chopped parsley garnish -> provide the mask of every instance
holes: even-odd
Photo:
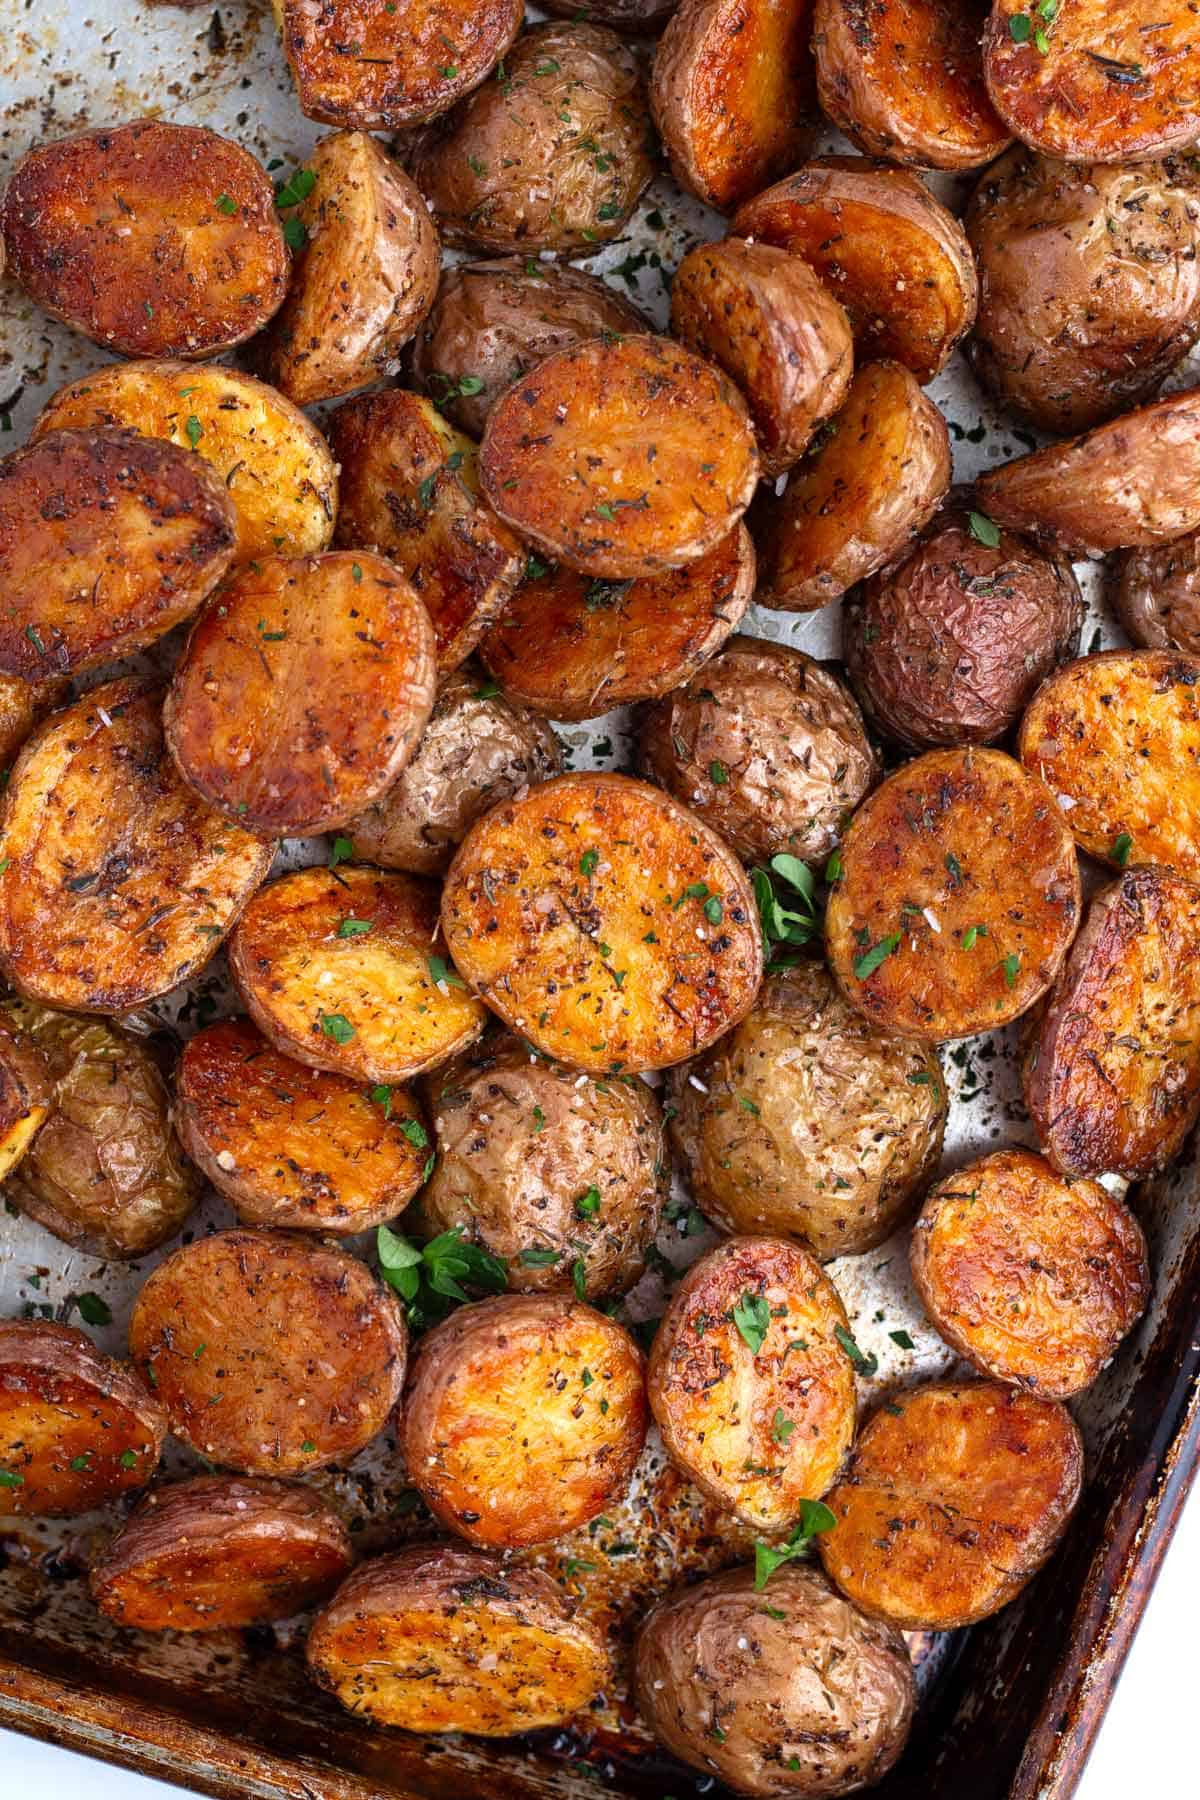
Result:
[[[803,1500],[800,1504],[800,1514],[798,1522],[790,1536],[781,1548],[773,1548],[760,1541],[755,1542],[755,1591],[761,1591],[778,1568],[786,1562],[807,1556],[813,1537],[835,1528],[836,1518],[832,1511],[820,1501]]]
[[[999,547],[1001,540],[1000,530],[987,515],[976,511],[970,511],[968,517],[971,535],[985,547],[995,548]]]
[[[853,964],[853,972],[857,980],[864,981],[869,978],[898,947],[901,941],[902,933],[898,931],[879,940],[864,952]]]
[[[739,1333],[754,1356],[758,1355],[768,1331],[771,1317],[769,1304],[763,1295],[755,1295],[746,1290],[732,1310],[732,1319]]]
[[[318,1014],[322,1034],[339,1045],[344,1045],[350,1042],[355,1034],[355,1028],[345,1016],[339,1013],[326,1013],[322,1010]]]
[[[850,1360],[856,1373],[866,1378],[872,1377],[878,1370],[878,1359],[873,1353],[869,1355],[864,1354],[847,1331],[839,1325],[834,1328],[834,1336]]]
[[[385,1226],[377,1228],[376,1245],[382,1278],[402,1296],[410,1323],[418,1330],[444,1316],[456,1305],[473,1298],[463,1284],[484,1293],[502,1293],[508,1286],[507,1264],[501,1259],[465,1240],[461,1227],[453,1227],[421,1247]]]

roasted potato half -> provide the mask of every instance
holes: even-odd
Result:
[[[776,0],[755,8],[741,0],[684,0],[667,25],[654,56],[650,94],[653,116],[677,182],[707,204],[725,212],[803,157],[812,142],[815,95],[810,50],[813,0]]]
[[[213,1462],[244,1473],[287,1475],[349,1459],[382,1429],[404,1385],[408,1334],[400,1304],[363,1263],[341,1250],[280,1232],[235,1229],[200,1238],[176,1251],[154,1269],[137,1296],[129,1325],[130,1354],[166,1408],[172,1433]]]
[[[1129,871],[1093,899],[1082,928],[1027,1045],[1023,1073],[1026,1100],[1045,1153],[1067,1178],[1112,1172],[1135,1180],[1166,1166],[1176,1156],[1200,1113],[1200,970],[1194,949],[1200,940],[1200,886],[1154,867]]]
[[[569,566],[594,575],[625,580],[658,573],[703,557],[727,536],[753,497],[759,461],[746,405],[732,384],[711,364],[664,337],[644,334],[591,340],[547,358],[500,397],[489,416],[480,454],[483,488],[493,507],[518,533]]]
[[[315,1621],[305,1647],[311,1674],[349,1709],[383,1724],[429,1733],[466,1731],[475,1735],[502,1736],[562,1722],[583,1710],[609,1679],[609,1661],[602,1639],[549,1576],[536,1569],[515,1568],[462,1545],[419,1545],[394,1556],[369,1560],[353,1573]]]
[[[230,946],[230,968],[251,1016],[275,1049],[313,1067],[371,1083],[399,1083],[446,1060],[479,1037],[487,1016],[446,959],[439,931],[436,893],[406,875],[357,866],[338,869],[304,868],[265,887],[247,911]]]
[[[7,774],[17,754],[35,727],[51,711],[62,704],[68,696],[70,684],[67,679],[54,677],[30,682],[0,674],[0,768]]]
[[[432,305],[439,283],[438,235],[415,183],[373,138],[360,130],[335,133],[320,141],[304,165],[314,184],[289,215],[306,233],[286,298],[261,345],[263,372],[275,387],[301,407],[367,386],[396,366],[401,348],[412,337]]]
[[[330,443],[341,469],[341,499],[335,541],[344,548],[371,547],[381,552],[406,577],[425,605],[434,626],[438,668],[445,671],[459,666],[507,606],[524,571],[526,556],[522,544],[479,497],[478,452],[474,442],[448,424],[429,400],[406,390],[394,389],[346,402],[328,420]]]
[[[674,1145],[695,1203],[720,1230],[798,1240],[824,1260],[874,1249],[910,1214],[940,1159],[948,1100],[937,1054],[932,1048],[874,1027],[843,999],[823,963],[812,959],[769,975],[748,1017],[701,1058],[672,1072],[667,1085]]]
[[[619,236],[654,171],[654,146],[649,127],[647,97],[634,50],[607,28],[574,18],[570,24],[552,20],[521,33],[495,80],[485,83],[449,116],[415,137],[408,150],[408,166],[447,240],[489,251],[552,251],[562,255],[591,255],[599,244]]]
[[[1039,689],[1024,716],[1019,735],[1019,753],[1024,766],[1048,785],[1081,849],[1116,866],[1157,864],[1194,879],[1200,872],[1200,659],[1169,651],[1119,650],[1079,659],[1056,672]]]
[[[878,1782],[897,1761],[905,1745],[917,1701],[908,1647],[897,1629],[862,1614],[837,1593],[815,1568],[791,1563],[771,1576],[769,1593],[759,1593],[752,1568],[738,1568],[683,1588],[659,1601],[641,1626],[635,1646],[634,1683],[638,1709],[657,1737],[673,1754],[742,1795],[810,1800],[843,1795]]]
[[[995,1153],[944,1178],[931,1190],[915,1227],[910,1250],[913,1278],[923,1303],[942,1337],[983,1374],[1051,1399],[1065,1399],[1087,1387],[1103,1369],[1144,1308],[1150,1291],[1146,1246],[1142,1230],[1124,1202],[1092,1180],[1064,1181],[1044,1158],[1022,1149]]]
[[[32,440],[65,428],[125,427],[190,448],[216,471],[233,503],[237,521],[237,560],[248,560],[271,551],[301,554],[322,550],[331,539],[337,503],[337,470],[325,440],[300,409],[255,377],[223,365],[194,366],[182,361],[116,363],[85,376],[55,393],[33,427]]]
[[[119,1626],[147,1630],[209,1631],[233,1629],[290,1617],[325,1597],[350,1570],[352,1555],[348,1533],[336,1513],[312,1490],[295,1483],[224,1476],[199,1476],[155,1489],[147,1495],[90,1569],[89,1589],[96,1606]]]
[[[860,1432],[843,1479],[825,1498],[838,1524],[817,1540],[825,1571],[848,1598],[868,1613],[908,1629],[949,1630],[986,1618],[1010,1602],[1053,1552],[1078,1501],[1083,1473],[1083,1448],[1078,1429],[1065,1406],[991,1381],[932,1384],[894,1394]]]
[[[975,320],[978,283],[970,247],[961,226],[912,173],[863,158],[831,156],[816,159],[739,207],[732,224],[735,234],[777,246],[804,258],[826,282],[850,317],[858,359],[892,358],[911,370],[923,386],[944,367],[953,349]]]
[[[520,1041],[502,1034],[453,1060],[425,1081],[425,1099],[437,1142],[437,1162],[417,1207],[423,1236],[454,1229],[508,1263],[509,1288],[529,1292],[578,1291],[591,1302],[628,1291],[642,1274],[667,1195],[669,1178],[662,1117],[654,1091],[636,1077],[581,1080],[575,1071],[530,1052]]]
[[[186,450],[126,430],[105,429],[52,431],[0,462],[0,670],[28,681],[76,673],[146,647],[194,612],[228,569],[234,554],[236,523],[232,502],[214,472]]]
[[[11,1015],[0,1011],[0,1182],[7,1182],[26,1154],[49,1113],[53,1098],[53,1089],[48,1059],[40,1048]]]
[[[167,744],[186,785],[217,812],[264,837],[309,836],[343,825],[385,792],[410,759],[432,709],[436,680],[434,632],[425,606],[398,568],[371,551],[333,551],[307,557],[268,556],[242,566],[214,597],[194,625],[167,694],[162,717]]]
[[[405,1399],[401,1429],[405,1467],[435,1517],[469,1542],[489,1548],[514,1548],[550,1541],[598,1516],[625,1489],[643,1445],[647,1420],[643,1357],[632,1337],[615,1321],[576,1300],[548,1294],[512,1294],[461,1307],[421,1339]]]
[[[250,153],[210,129],[145,118],[60,139],[30,150],[15,168],[0,203],[0,230],[7,248],[9,273],[43,309],[111,352],[131,357],[210,357],[250,339],[272,316],[284,300],[290,262],[269,176]]]
[[[671,289],[671,328],[675,337],[725,370],[747,399],[754,422],[764,477],[775,477],[796,463],[819,425],[839,408],[847,394],[853,370],[853,346],[848,316],[803,259],[770,245],[729,238],[689,250],[676,272]]]
[[[639,579],[616,580],[587,575],[563,565],[534,564],[537,572],[527,579],[479,646],[481,659],[508,696],[560,721],[595,718],[619,705],[671,692],[706,666],[744,616],[754,592],[754,551],[748,532],[739,524],[708,554],[677,569]]]
[[[175,1115],[180,1136],[189,1155],[247,1225],[309,1229],[348,1235],[397,1217],[417,1191],[429,1156],[430,1141],[419,1110],[404,1088],[387,1084],[367,1088],[324,1070],[313,1069],[275,1051],[248,1018],[208,1025],[187,1042],[180,1062]]]
[[[1176,649],[1200,657],[1200,531],[1163,545],[1125,551],[1111,560],[1109,597],[1120,622],[1134,644],[1152,648]]]
[[[1081,904],[1080,875],[1071,835],[1049,789],[1002,752],[969,748],[930,753],[902,766],[860,806],[842,842],[840,872],[825,913],[827,954],[836,979],[852,1005],[883,1029],[936,1042],[996,1029],[1029,1010],[1053,982],[1077,928]]]
[[[158,1464],[168,1427],[162,1406],[131,1370],[100,1352],[83,1331],[48,1321],[0,1320],[0,1515],[65,1516],[87,1512],[147,1483]]]
[[[450,950],[467,981],[505,1021],[539,1049],[587,1071],[631,1071],[667,1066],[701,1050],[740,1020],[751,1006],[762,972],[761,932],[752,887],[730,850],[701,820],[650,785],[616,774],[565,774],[493,809],[473,826],[451,866],[443,896],[442,920]]]
[[[825,860],[836,845],[843,824],[878,777],[879,763],[854,700],[841,681],[815,660],[784,644],[738,635],[690,682],[641,712],[639,758],[641,769],[701,816],[745,861],[765,860],[782,851],[806,860]]]
[[[841,410],[823,426],[779,496],[764,485],[747,515],[758,558],[758,603],[773,608],[800,612],[820,609],[890,562],[928,521],[950,486],[951,466],[949,435],[942,414],[922,392],[914,376],[895,361],[870,362],[856,372]]]
[[[158,690],[133,677],[105,683],[48,719],[32,734],[12,771],[0,820],[0,960],[5,972],[26,997],[77,1011],[113,1014],[135,1008],[178,985],[206,964],[269,867],[273,847],[222,820],[183,785],[164,747]]]

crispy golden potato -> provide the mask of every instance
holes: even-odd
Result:
[[[8,1013],[0,1011],[0,1182],[6,1182],[25,1156],[49,1113],[53,1098],[53,1089],[48,1061],[42,1050]]]
[[[1163,545],[1128,550],[1111,559],[1109,597],[1121,624],[1136,645],[1181,650],[1192,655],[1200,655],[1200,531]]]
[[[468,664],[441,676],[431,718],[406,769],[381,799],[347,825],[359,857],[377,865],[427,875],[442,874],[448,868],[456,848],[477,817],[501,801],[562,771],[564,755],[554,731],[542,718],[487,681],[479,667]]]
[[[1078,1429],[1064,1406],[989,1381],[963,1384],[933,1383],[897,1395],[871,1418],[857,1440],[844,1479],[825,1498],[839,1523],[817,1540],[825,1571],[851,1601],[873,1615],[910,1629],[949,1630],[989,1616],[1011,1601],[1054,1550],[1078,1501],[1083,1473],[1083,1449]]]
[[[667,1066],[703,1049],[742,1018],[752,1003],[762,972],[761,931],[751,885],[730,850],[695,816],[652,787],[619,774],[565,774],[497,807],[473,826],[451,866],[443,896],[442,919],[451,952],[467,981],[510,1026],[544,1052],[588,1071],[633,1071]]]
[[[897,362],[874,361],[856,372],[842,408],[814,440],[780,496],[763,485],[747,516],[758,556],[757,599],[762,606],[800,612],[819,609],[893,560],[911,537],[926,525],[949,488],[951,465],[949,435],[942,414],[922,392],[914,376]]]
[[[619,705],[668,693],[701,671],[743,618],[754,593],[754,551],[748,532],[739,524],[703,558],[660,574],[624,581],[589,576],[566,566],[534,564],[538,572],[527,579],[480,645],[479,656],[507,695],[545,715],[562,720],[592,719]]]
[[[175,1117],[184,1148],[245,1224],[351,1234],[397,1217],[416,1193],[429,1155],[429,1139],[419,1110],[405,1089],[387,1084],[367,1089],[338,1075],[301,1064],[273,1049],[249,1019],[225,1020],[203,1029],[186,1044],[179,1068]]]
[[[851,682],[869,720],[888,738],[914,748],[996,741],[1010,732],[1044,677],[1077,653],[1084,610],[1079,584],[1068,560],[1013,532],[991,526],[973,508],[971,491],[956,490],[901,559],[868,579],[843,605],[842,653]]]
[[[180,361],[111,364],[66,386],[53,395],[32,429],[32,442],[58,429],[122,426],[190,448],[215,469],[235,507],[238,561],[273,551],[301,554],[322,550],[330,542],[337,503],[337,470],[324,438],[299,409],[255,377],[223,365],[196,366]]]
[[[483,489],[496,510],[519,534],[583,573],[620,579],[651,575],[701,558],[727,536],[753,497],[759,463],[747,409],[736,390],[714,366],[662,337],[643,334],[589,341],[549,357],[499,398],[489,416],[480,455]]]
[[[26,1000],[6,1000],[0,1008],[0,1025],[36,1050],[48,1083],[47,1116],[23,1161],[5,1189],[7,1200],[72,1247],[109,1260],[137,1258],[177,1234],[197,1201],[200,1183],[172,1131],[167,1091],[152,1051],[107,1021],[51,1011]]]
[[[914,1230],[910,1252],[913,1278],[923,1303],[942,1337],[983,1374],[1049,1398],[1067,1399],[1094,1382],[1144,1308],[1150,1292],[1147,1253],[1142,1230],[1124,1202],[1092,1180],[1063,1181],[1044,1158],[1025,1150],[998,1151],[944,1178],[930,1192]]]
[[[670,1183],[662,1116],[653,1091],[638,1078],[580,1080],[575,1071],[532,1053],[517,1039],[497,1034],[437,1071],[425,1082],[425,1099],[437,1142],[437,1162],[417,1207],[422,1235],[433,1236],[455,1227],[470,1241],[508,1262],[509,1288],[527,1292],[581,1292],[592,1302],[630,1289],[643,1272],[647,1251],[655,1237]]]
[[[367,1561],[351,1575],[314,1623],[305,1647],[311,1674],[349,1709],[377,1722],[427,1733],[466,1731],[481,1736],[502,1736],[559,1723],[582,1711],[606,1683],[611,1672],[603,1640],[550,1577],[538,1570],[515,1568],[460,1544],[418,1545],[394,1556]]]
[[[602,1514],[607,1503],[623,1493],[642,1448],[647,1420],[643,1357],[632,1337],[618,1323],[577,1300],[549,1294],[512,1294],[461,1307],[424,1336],[417,1351],[401,1420],[403,1456],[408,1473],[437,1519],[471,1543],[490,1548],[515,1548],[552,1540]]]
[[[827,668],[787,645],[738,634],[689,684],[642,711],[639,740],[639,766],[683,803],[692,807],[746,861],[765,860],[782,851],[807,860],[825,859],[837,843],[843,823],[878,777],[879,763],[851,694]]]
[[[243,343],[262,327],[283,302],[290,263],[269,177],[252,154],[207,128],[144,118],[63,138],[30,150],[15,168],[0,204],[0,229],[7,247],[9,272],[37,304],[109,351],[131,357],[208,357]]]
[[[996,0],[984,38],[985,74],[992,103],[1012,131],[1034,149],[1075,162],[1132,162],[1190,146],[1200,132],[1200,52],[1191,5],[1182,0],[1074,0],[1049,20],[1023,12],[1024,0]]]
[[[1076,930],[1081,908],[1080,874],[1070,833],[1047,787],[1002,752],[970,748],[928,753],[896,771],[862,804],[842,841],[840,874],[826,912],[826,945],[831,968],[850,1003],[883,1029],[937,1042],[997,1029],[1028,1010],[1052,984]]]
[[[1194,949],[1200,940],[1200,886],[1155,868],[1133,869],[1096,896],[1027,1047],[1023,1070],[1025,1097],[1045,1154],[1067,1178],[1113,1172],[1134,1179],[1154,1173],[1175,1158],[1200,1113],[1200,969]]]
[[[283,877],[263,890],[247,910],[230,945],[230,969],[252,1017],[274,1048],[314,1068],[373,1083],[399,1083],[448,1059],[480,1036],[487,1016],[447,960],[439,929],[436,893],[426,885],[404,875],[357,866],[338,869],[306,868]]]
[[[597,245],[620,235],[654,171],[654,146],[647,116],[648,102],[634,50],[607,28],[575,19],[571,23],[547,22],[521,33],[494,80],[486,83],[449,116],[415,137],[408,150],[408,166],[447,240],[491,251],[552,251],[564,255],[592,255]]]
[[[0,673],[0,768],[6,775],[17,754],[34,728],[49,712],[63,703],[69,693],[70,683],[66,678],[51,678],[29,682]]]
[[[695,1203],[720,1230],[791,1239],[804,1244],[822,1259],[862,1253],[881,1243],[907,1218],[940,1159],[948,1100],[935,1049],[873,1027],[841,997],[825,965],[813,958],[768,976],[748,1017],[704,1056],[671,1072],[666,1090],[672,1108],[670,1134]]]
[[[1051,676],[1034,697],[1021,724],[1017,750],[1027,769],[1041,778],[1058,801],[1079,847],[1118,866],[1158,864],[1195,879],[1200,872],[1200,659],[1166,651],[1115,651],[1076,660]]]
[[[96,1606],[119,1626],[148,1630],[224,1631],[290,1617],[322,1598],[347,1574],[353,1560],[348,1533],[337,1515],[316,1493],[295,1483],[223,1476],[199,1476],[158,1488],[146,1496],[90,1569],[89,1589]]]
[[[398,129],[436,116],[479,85],[509,50],[524,18],[522,0],[490,0],[482,7],[459,0],[442,0],[434,7],[417,0],[325,0],[315,9],[310,0],[271,0],[302,113],[315,120],[366,131]]]
[[[463,662],[510,601],[525,567],[525,548],[479,497],[478,451],[475,443],[447,423],[430,401],[405,390],[393,389],[346,402],[328,420],[329,439],[341,470],[341,497],[335,541],[344,548],[373,547],[405,575],[426,607],[435,629],[438,669],[451,670]]]
[[[350,1458],[381,1430],[404,1385],[408,1333],[400,1304],[363,1263],[342,1250],[280,1232],[233,1229],[204,1237],[178,1250],[155,1268],[137,1295],[129,1325],[130,1354],[166,1407],[172,1433],[214,1463],[249,1474],[287,1474],[317,1469]]]
[[[65,1516],[90,1511],[149,1481],[159,1461],[168,1425],[161,1405],[131,1370],[100,1352],[83,1331],[64,1325],[42,1321],[0,1320],[0,1515]]]
[[[850,322],[839,303],[802,259],[769,245],[730,238],[694,247],[683,259],[670,289],[672,335],[725,370],[747,399],[755,425],[764,477],[776,477],[798,461],[817,427],[843,404],[854,368]]]
[[[109,1014],[130,1010],[182,983],[207,963],[270,865],[272,847],[222,820],[182,784],[163,744],[159,691],[134,677],[106,683],[46,720],[28,740],[11,773],[0,818],[0,965],[23,994],[52,1006]]]
[[[368,385],[395,367],[400,351],[429,311],[438,288],[439,238],[417,186],[370,135],[354,131],[334,133],[319,142],[304,165],[315,184],[290,215],[308,235],[296,262],[287,298],[261,343],[263,373],[286,397],[303,406],[345,394]]]
[[[992,108],[985,85],[980,40],[991,0],[871,0],[815,0],[813,38],[818,96],[825,114],[867,154],[922,169],[965,171],[991,163],[1010,142],[1011,133]]]
[[[812,143],[815,91],[810,53],[813,0],[771,0],[770,4],[752,7],[744,0],[684,0],[668,24],[654,55],[650,95],[653,116],[677,182],[707,204],[725,212],[801,159]]]
[[[838,1293],[809,1252],[794,1243],[767,1237],[731,1237],[693,1265],[670,1301],[652,1345],[647,1374],[648,1402],[669,1454],[702,1491],[745,1523],[769,1533],[784,1532],[798,1517],[802,1500],[819,1498],[835,1480],[855,1432],[855,1384],[852,1364],[836,1333],[849,1337],[847,1315]]]
[[[384,793],[411,758],[432,708],[436,682],[434,630],[421,600],[396,566],[370,551],[334,551],[308,557],[267,556],[242,566],[214,597],[196,622],[167,692],[162,721],[171,754],[186,784],[218,813],[265,837],[308,836],[341,826]]]
[[[843,1795],[881,1780],[904,1749],[916,1704],[915,1684],[907,1647],[898,1630],[857,1612],[814,1568],[793,1563],[771,1575],[769,1593],[758,1592],[753,1568],[737,1568],[681,1589],[659,1602],[642,1624],[635,1647],[634,1682],[638,1708],[658,1739],[675,1755],[744,1795],[812,1800]]]
[[[912,173],[862,158],[831,156],[816,159],[739,207],[732,224],[736,235],[776,245],[806,259],[827,283],[850,317],[858,359],[895,358],[926,385],[945,365],[953,349],[975,320],[978,283],[970,247],[960,225]]]

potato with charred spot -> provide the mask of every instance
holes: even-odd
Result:
[[[1135,645],[1155,649],[1177,649],[1193,656],[1200,655],[1200,532],[1194,532],[1167,544],[1125,551],[1110,559],[1109,599],[1119,621]]]

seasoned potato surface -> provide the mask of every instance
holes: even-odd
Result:
[[[63,703],[69,691],[68,679],[52,678],[27,682],[18,678],[0,674],[0,767],[6,771],[10,768],[18,752],[36,725],[52,710]]]
[[[1152,648],[1175,648],[1192,655],[1200,655],[1200,533],[1194,532],[1167,544],[1126,551],[1111,559],[1110,599],[1118,618],[1134,644]]]
[[[49,1113],[53,1095],[49,1063],[43,1051],[10,1014],[0,1011],[0,1182],[7,1182],[26,1154]]]

